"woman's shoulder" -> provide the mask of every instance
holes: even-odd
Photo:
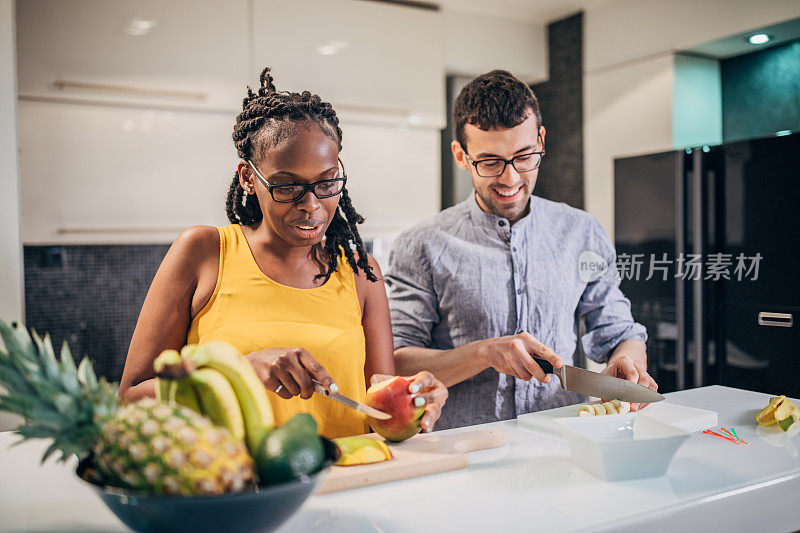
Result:
[[[194,254],[204,255],[212,252],[216,255],[219,251],[220,241],[220,233],[218,228],[213,226],[198,225],[184,229],[174,242],[172,246],[179,250]]]
[[[220,233],[217,227],[210,226],[194,226],[183,230],[173,243],[165,259],[171,259],[171,263],[187,272],[198,272],[206,268],[214,269],[218,268],[220,251]]]

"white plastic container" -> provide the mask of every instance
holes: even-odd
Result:
[[[688,432],[636,413],[587,417],[560,418],[553,420],[568,442],[574,461],[581,467],[600,478],[611,481],[661,476],[666,472],[675,454],[680,447],[690,436]]]

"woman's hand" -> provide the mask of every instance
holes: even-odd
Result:
[[[338,387],[323,366],[304,348],[271,348],[251,353],[245,356],[255,368],[257,374],[268,390],[275,392],[282,398],[288,399],[298,395],[304,399],[310,398],[314,392],[313,380],[320,382],[326,389],[332,393],[338,392]]]
[[[427,371],[422,371],[413,376],[406,376],[405,379],[411,382],[409,386],[409,391],[412,395],[413,401],[417,402],[421,405],[425,405],[425,411],[421,419],[421,423],[422,431],[427,433],[433,430],[433,426],[440,416],[442,407],[445,403],[448,396],[448,391],[444,384],[431,373]],[[371,377],[371,385],[391,378],[395,376],[381,374],[376,374]]]

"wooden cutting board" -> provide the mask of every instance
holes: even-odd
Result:
[[[468,465],[467,452],[499,447],[508,443],[508,433],[504,430],[474,430],[461,433],[442,435],[434,434],[420,434],[398,444],[388,444],[394,457],[390,460],[374,464],[347,466],[333,466],[315,490],[315,494],[322,494],[377,484],[463,468]],[[364,436],[378,440],[384,440],[379,436],[373,433]]]
[[[652,403],[637,412],[688,432],[694,432],[717,426],[718,417],[717,412],[675,404],[664,401]],[[518,428],[542,434],[559,439],[563,438],[561,432],[553,422],[554,418],[569,417],[576,417],[580,406],[586,404],[577,404],[558,408],[521,415],[517,419]],[[593,404],[601,402],[589,402]]]

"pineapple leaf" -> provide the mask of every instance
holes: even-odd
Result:
[[[40,426],[28,425],[24,425],[16,428],[16,433],[22,436],[26,439],[37,438],[54,438],[54,432],[47,428]]]
[[[8,354],[0,353],[0,384],[5,388],[8,393],[14,393],[24,395],[33,395],[34,391],[21,374],[16,367],[11,364],[6,358]]]
[[[116,413],[119,401],[114,387],[104,380],[98,380],[88,358],[84,358],[78,368],[66,342],[57,358],[49,335],[41,337],[34,331],[28,332],[22,327],[0,321],[0,337],[5,349],[0,344],[0,392],[0,411],[7,411],[21,415],[26,419],[26,423],[15,430],[25,440],[33,438],[51,439],[42,461],[59,454],[62,461],[74,455],[79,457],[88,455],[99,438],[102,422]]]
[[[31,403],[29,399],[25,397],[7,395],[0,397],[0,410],[5,411],[20,415],[27,418],[31,407]]]
[[[80,384],[78,380],[77,371],[75,364],[70,351],[62,349],[60,365],[61,373],[61,382],[66,392],[77,396],[80,392]]]
[[[52,399],[53,404],[58,412],[66,418],[73,420],[77,417],[77,411],[75,398],[67,394],[60,393],[55,395]]]
[[[81,361],[78,367],[78,378],[83,385],[89,387],[95,387],[97,384],[97,378],[92,365],[91,361],[88,357],[84,357]],[[62,355],[65,350],[70,350],[65,342],[62,348]]]
[[[48,334],[41,343],[36,342],[39,347],[39,357],[46,376],[49,381],[58,382],[59,369],[49,334]]]
[[[7,351],[11,354],[17,353],[31,361],[35,361],[36,357],[36,348],[30,337],[24,327],[22,327],[15,323],[12,325],[0,320],[0,335],[5,345]]]
[[[54,440],[47,449],[43,455],[40,462],[42,464],[54,453],[59,449],[59,444],[58,440]],[[63,451],[62,453],[62,461],[63,459]]]

